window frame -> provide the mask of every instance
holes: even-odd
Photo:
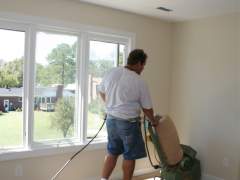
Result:
[[[84,25],[77,23],[72,23],[54,20],[50,20],[47,18],[34,17],[18,15],[0,12],[1,17],[0,20],[0,28],[4,29],[24,31],[25,33],[24,69],[23,74],[24,79],[23,84],[23,97],[22,101],[23,113],[23,147],[11,149],[0,149],[0,160],[15,159],[27,157],[31,156],[31,157],[50,154],[61,153],[66,150],[71,152],[85,145],[89,140],[87,137],[87,120],[83,120],[87,117],[87,98],[88,88],[87,84],[89,53],[89,41],[101,41],[122,44],[126,46],[126,55],[135,47],[135,34],[133,33],[99,27]],[[76,139],[67,139],[59,143],[47,141],[40,142],[34,142],[33,138],[34,100],[35,72],[35,62],[36,40],[36,36],[38,31],[58,33],[65,35],[72,35],[77,36],[78,40],[77,44],[76,67],[76,92],[75,97],[77,99],[75,106],[76,108],[75,113]],[[105,147],[106,139],[96,139],[90,147],[90,149],[96,149]]]
[[[28,54],[30,45],[29,43],[29,39],[28,35],[30,31],[29,26],[23,23],[12,22],[4,21],[0,21],[0,29],[3,29],[13,31],[18,31],[23,32],[25,33],[24,48],[24,52],[23,57],[24,61],[23,66],[23,83],[22,102],[22,110],[23,108],[22,118],[23,122],[22,123],[23,126],[22,131],[23,136],[22,139],[22,145],[15,148],[13,149],[25,148],[28,143],[27,132],[28,126],[27,117],[28,119],[27,108],[28,104],[27,101],[28,87],[29,89],[27,81],[28,73],[27,71],[24,71],[26,68],[29,61],[29,57]],[[7,148],[3,150],[8,150],[8,148]]]
[[[35,72],[36,64],[36,60],[35,55],[37,46],[37,41],[36,37],[38,32],[44,32],[52,34],[63,35],[68,35],[77,37],[77,52],[79,52],[80,32],[67,28],[60,28],[48,26],[44,26],[43,25],[39,26],[35,26],[34,31],[35,43],[33,44],[34,50],[34,58],[32,62],[33,64],[32,63],[33,74],[31,74],[31,77],[34,77],[33,80],[32,86],[33,90],[31,94],[34,99],[35,84],[36,75]],[[34,141],[34,111],[28,112],[31,113],[33,118],[30,121],[32,122],[31,147],[33,148],[52,147],[58,147],[62,145],[60,144],[77,144],[79,141],[79,128],[77,128],[79,124],[79,121],[76,110],[74,112],[74,124],[76,131],[73,138],[57,139],[53,139],[37,141]],[[75,81],[78,86],[77,68],[79,63],[79,53],[76,53],[76,77]],[[77,88],[76,92],[77,92],[75,95],[75,99],[78,99],[79,91]],[[77,101],[79,100],[75,101],[75,109],[79,109]],[[47,98],[45,96],[45,102],[47,102]],[[32,103],[32,110],[34,106]],[[33,98],[32,102],[34,102]]]
[[[90,41],[96,41],[106,43],[111,43],[120,45],[125,45],[126,48],[124,49],[128,52],[123,53],[126,54],[130,52],[129,45],[129,39],[125,37],[111,36],[103,35],[105,34],[95,33],[92,32],[88,34],[87,39],[87,43],[86,47],[88,48],[87,53],[87,55],[85,59],[86,60],[85,65],[86,72],[85,73],[87,77],[89,74],[89,70],[88,72],[89,67],[89,63],[90,57],[89,58],[90,52],[89,53],[90,46]],[[83,137],[86,141],[88,140],[87,135],[88,125],[88,78],[85,78],[85,88],[84,111],[83,115],[85,120],[83,123],[84,130],[83,131]],[[107,138],[103,138],[99,137],[100,138],[96,138],[96,141],[101,141]],[[126,64],[126,62],[122,62],[125,64]],[[126,58],[123,59],[126,60]],[[116,64],[118,63],[117,61]],[[118,50],[119,52],[119,49]]]

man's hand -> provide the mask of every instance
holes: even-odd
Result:
[[[143,108],[143,111],[144,113],[148,118],[151,123],[151,125],[155,127],[156,126],[157,126],[161,117],[159,116],[155,116],[154,118],[154,113],[152,107],[151,109],[147,109]]]
[[[155,127],[159,124],[159,119],[161,119],[155,116],[153,121],[151,121],[151,125]]]

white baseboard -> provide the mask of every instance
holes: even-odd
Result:
[[[217,177],[206,174],[203,174],[202,179],[203,180],[224,180],[224,179]]]
[[[156,172],[156,170],[152,168],[146,168],[144,169],[139,169],[134,171],[134,176],[138,176],[154,172]],[[111,177],[112,180],[122,180],[122,173],[120,172],[116,173],[113,173]],[[99,177],[90,177],[85,180],[99,180],[101,179],[100,175]]]
[[[134,171],[134,176],[138,176],[150,173],[156,172],[156,170],[152,168],[145,168],[143,169],[139,169]],[[202,176],[202,180],[223,180],[225,179],[217,177],[207,174],[203,174]],[[111,179],[116,180],[120,180],[122,179],[121,175],[122,177],[122,173],[120,172],[116,173],[113,173],[111,177]],[[85,179],[88,180],[99,180],[101,179],[100,175],[99,177],[92,177]]]
[[[133,176],[138,176],[150,173],[156,172],[156,170],[152,168],[145,168],[143,169],[139,169],[134,171]],[[120,172],[113,174],[111,178],[111,179],[116,180],[122,180],[122,173]]]
[[[135,170],[134,172],[134,176],[138,176],[150,173],[156,172],[156,170],[152,168],[146,168],[144,169]],[[225,179],[221,178],[207,174],[203,174],[202,176],[202,180],[223,180]]]
[[[144,169],[139,169],[134,171],[134,176],[138,176],[150,173],[152,173],[160,170],[156,170],[153,168],[146,168]]]

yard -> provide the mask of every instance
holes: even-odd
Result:
[[[21,118],[22,116],[22,112],[10,111],[12,112],[0,114],[0,149],[5,147],[12,146],[21,145],[22,143],[22,122]],[[51,120],[50,120],[52,112],[35,111],[34,114],[35,118],[34,129],[34,140],[54,139],[58,139],[63,137],[62,133],[61,131],[51,127]],[[101,125],[103,121],[96,116],[95,114],[89,113],[88,132],[88,136],[93,136],[97,131]],[[104,132],[100,134],[104,136]],[[71,131],[70,136],[72,133]]]

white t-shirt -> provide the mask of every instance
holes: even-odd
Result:
[[[106,106],[106,113],[119,118],[126,119],[132,118],[139,117],[142,108],[148,109],[152,108],[152,104],[150,95],[147,87],[145,83],[137,73],[126,68],[122,67],[116,67],[118,68],[113,68],[110,72],[106,74],[98,88],[98,92],[99,91],[105,94]]]

